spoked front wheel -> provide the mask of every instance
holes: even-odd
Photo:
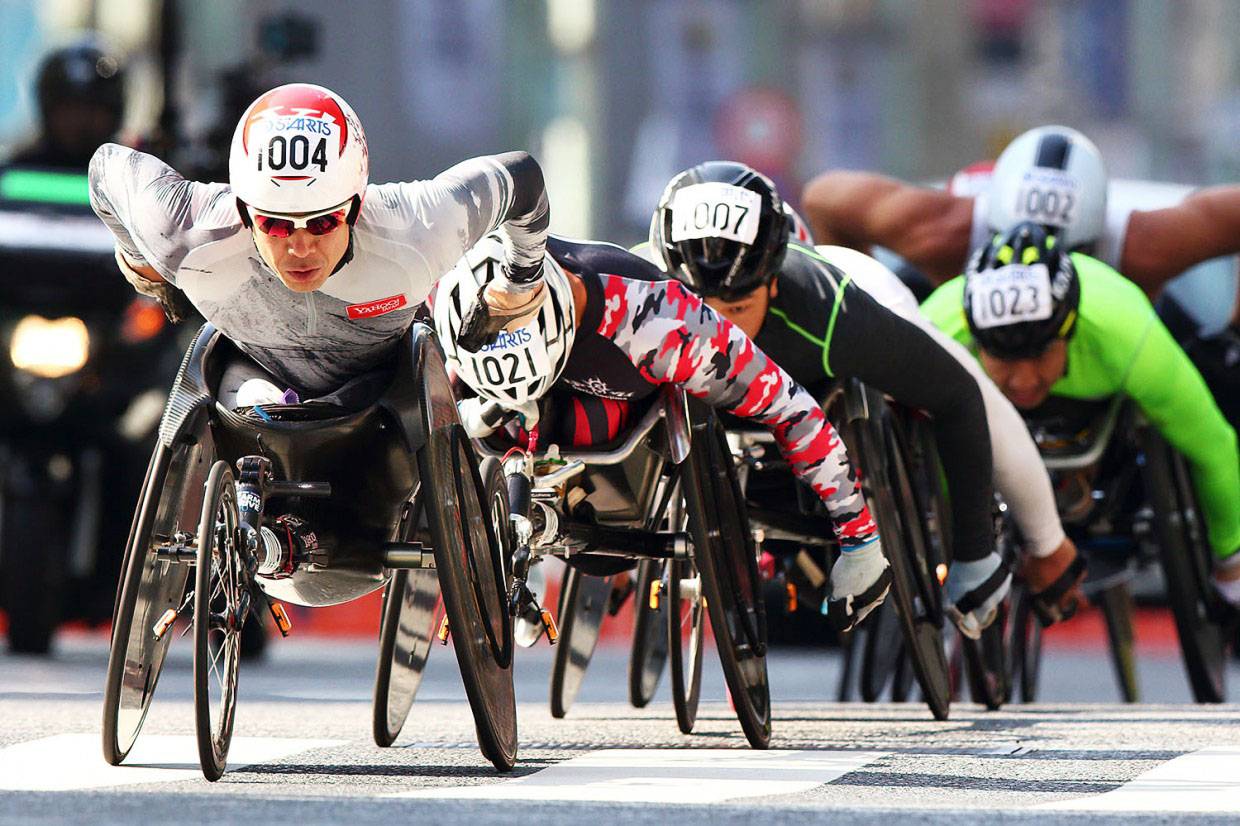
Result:
[[[171,544],[178,529],[182,510],[197,517],[205,472],[202,442],[183,440],[170,449],[159,443],[152,456],[127,544],[114,614],[104,696],[102,743],[105,758],[111,765],[119,765],[130,751],[145,720],[171,640],[176,634],[172,627],[157,637],[155,630],[163,615],[180,607],[191,568],[188,562],[158,553],[159,546]]]
[[[669,565],[667,641],[671,657],[671,677],[673,704],[679,729],[686,734],[691,733],[695,725],[700,696],[703,643],[706,612],[703,602],[701,577],[691,561],[672,560]]]
[[[194,699],[198,748],[202,770],[208,780],[217,781],[224,772],[233,731],[239,671],[241,630],[249,605],[249,590],[240,551],[240,524],[234,476],[228,463],[222,460],[215,463],[209,474],[198,533],[194,605]]]

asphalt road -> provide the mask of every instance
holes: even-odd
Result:
[[[666,682],[649,708],[637,711],[626,704],[626,650],[601,648],[569,717],[554,721],[547,708],[548,647],[518,651],[517,670],[521,747],[515,772],[499,776],[480,755],[450,648],[435,647],[419,697],[397,746],[381,750],[370,741],[374,646],[371,642],[294,638],[273,643],[267,663],[244,667],[230,770],[218,784],[208,784],[198,772],[193,735],[189,645],[175,645],[139,744],[124,768],[107,767],[100,754],[98,729],[106,642],[94,636],[66,640],[55,659],[0,658],[0,823],[225,823],[229,822],[368,823],[612,822],[621,823],[797,823],[814,822],[932,824],[1009,820],[1021,823],[1240,822],[1240,707],[1188,705],[1183,671],[1175,658],[1146,656],[1140,666],[1146,704],[1121,706],[1102,652],[1048,652],[1041,703],[988,712],[968,703],[954,704],[950,721],[935,723],[921,704],[833,703],[841,658],[832,652],[775,653],[769,665],[776,709],[771,751],[750,751],[725,701],[719,666],[708,656],[701,714],[693,736],[676,729]],[[1233,669],[1231,700],[1239,700],[1240,669]]]

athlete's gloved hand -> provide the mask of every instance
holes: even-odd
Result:
[[[1071,541],[1065,537],[1062,543],[1048,555],[1041,557],[1026,555],[1023,565],[1023,573],[1033,597],[1033,606],[1043,626],[1070,619],[1080,610],[1088,606],[1089,602],[1081,590],[1081,586],[1086,574],[1084,561]]]
[[[508,416],[516,415],[524,428],[528,431],[538,424],[539,410],[536,402],[531,401],[513,408],[506,408],[493,401],[489,401],[476,397],[471,397],[458,401],[458,410],[464,429],[471,438],[485,438],[499,428]]]
[[[470,352],[477,352],[483,347],[494,342],[499,333],[505,330],[512,331],[524,326],[538,311],[546,297],[546,288],[540,280],[530,284],[522,282],[513,282],[506,278],[497,278],[486,285],[480,299],[476,300],[466,313],[457,336],[457,345]]]
[[[1215,569],[1211,577],[1211,581],[1215,588],[1232,607],[1240,609],[1240,550],[1237,550],[1227,557],[1216,561]]]
[[[194,307],[181,290],[166,281],[153,281],[141,275],[129,263],[118,246],[115,251],[115,258],[121,272],[134,289],[141,294],[158,300],[170,322],[179,323],[193,316],[196,311]]]
[[[882,603],[889,590],[892,579],[891,569],[883,553],[880,540],[876,538],[867,544],[855,549],[843,552],[832,567],[830,575],[830,596],[823,606],[823,611],[837,632],[842,632],[850,630]]]
[[[951,564],[944,586],[949,603],[945,611],[963,635],[972,639],[979,639],[983,630],[993,622],[997,614],[999,604],[1007,595],[1011,587],[1012,574],[997,551],[992,551],[987,557],[976,561],[956,561]]]

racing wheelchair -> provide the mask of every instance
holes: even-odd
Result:
[[[881,639],[884,651],[873,659],[903,670],[897,679],[909,687],[915,678],[935,719],[946,719],[949,713],[950,692],[943,634],[945,619],[939,576],[942,558],[930,503],[917,472],[922,466],[923,439],[933,437],[925,423],[856,380],[835,381],[824,395],[824,407],[861,469],[861,486],[876,520],[894,576],[890,598],[860,627],[883,625],[869,640]],[[794,609],[801,601],[818,607],[826,597],[826,574],[839,552],[831,522],[817,496],[794,480],[768,431],[728,418],[727,437],[757,550],[773,563],[771,573],[786,590],[788,607]],[[665,661],[670,660],[673,702],[681,731],[691,733],[699,690],[702,613],[693,569],[677,571],[675,562],[638,569],[629,695],[633,705],[641,707],[650,701]],[[556,657],[580,684],[603,613],[603,601],[611,587],[602,582],[585,602],[582,588],[566,586],[561,602],[561,640],[581,626],[592,630],[594,636],[572,656]],[[552,669],[552,707],[562,700],[556,689],[565,684]]]
[[[225,365],[245,358],[228,339],[208,324],[201,329],[186,354],[173,385],[130,532],[115,609],[106,683],[102,732],[104,756],[113,765],[123,762],[144,724],[178,617],[192,615],[195,724],[201,768],[210,781],[223,775],[231,741],[238,686],[240,633],[250,613],[270,612],[285,636],[291,627],[280,602],[322,607],[351,600],[387,585],[376,687],[374,738],[383,746],[395,739],[408,712],[435,629],[440,593],[446,615],[437,632],[453,641],[483,754],[502,772],[515,764],[517,737],[512,671],[512,623],[507,608],[508,577],[499,536],[508,529],[507,500],[497,462],[480,465],[460,423],[440,350],[430,327],[414,324],[386,372],[352,388],[360,404],[345,404],[345,392],[321,401],[230,408],[217,401]]]
[[[1185,459],[1173,449],[1132,403],[1118,397],[1100,401],[1052,399],[1026,418],[1054,483],[1057,503],[1064,526],[1088,562],[1089,576],[1083,585],[1086,595],[1101,606],[1106,623],[1112,661],[1124,699],[1136,703],[1140,690],[1136,679],[1131,596],[1127,587],[1137,570],[1160,567],[1165,586],[1165,595],[1173,614],[1190,687],[1196,703],[1225,701],[1225,648],[1236,618],[1209,582],[1212,559],[1205,522]]]
[[[663,564],[659,579],[654,579],[656,567],[648,564],[640,575],[645,581],[647,606],[666,599],[667,632],[648,622],[643,639],[665,636],[679,686],[678,717],[682,730],[691,729],[696,710],[703,628],[708,614],[726,683],[744,734],[754,748],[768,747],[771,728],[770,700],[766,661],[766,624],[756,550],[734,464],[718,414],[672,385],[659,392],[634,426],[607,443],[587,448],[511,448],[497,435],[480,441],[480,452],[503,460],[513,527],[513,578],[509,610],[524,623],[543,626],[549,635],[561,634],[553,683],[553,710],[567,711],[597,639],[597,627],[573,626],[583,612],[602,602],[603,590],[585,593],[581,584],[653,561]],[[558,630],[527,585],[531,567],[548,555],[560,556],[570,567],[561,608],[563,627]],[[681,617],[687,617],[694,631],[687,642],[681,634]],[[650,586],[667,579],[666,589]]]

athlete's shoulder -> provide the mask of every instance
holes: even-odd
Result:
[[[936,327],[961,342],[971,339],[963,307],[963,300],[965,277],[961,275],[948,281],[935,290],[921,305],[921,311]]]
[[[668,276],[649,260],[616,244],[604,241],[571,239],[555,235],[549,235],[547,241],[547,251],[558,263],[571,270],[575,269],[595,272],[601,275],[611,275],[644,282],[663,281]]]
[[[1140,287],[1122,275],[1114,268],[1101,260],[1076,251],[1070,256],[1081,285],[1081,313],[1099,311],[1126,310],[1132,308],[1151,309],[1152,305]]]

